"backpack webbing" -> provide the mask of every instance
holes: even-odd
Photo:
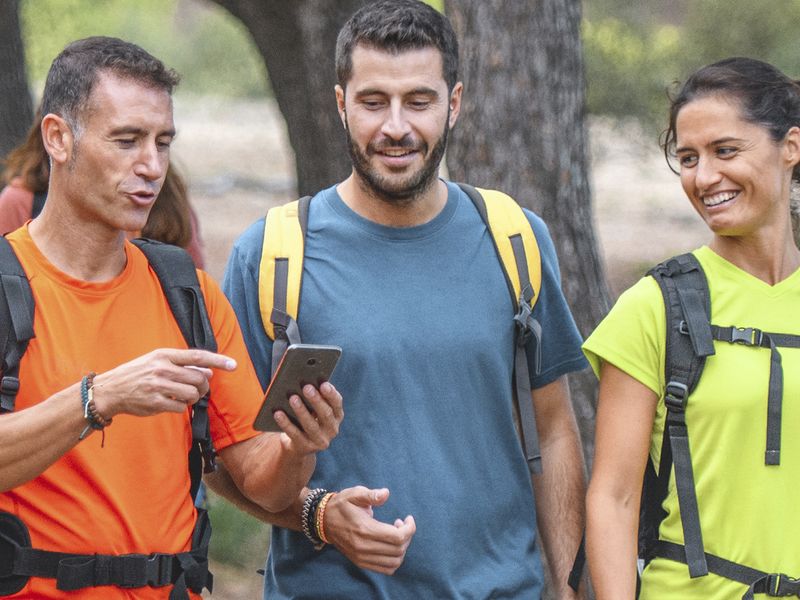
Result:
[[[541,459],[535,415],[531,398],[530,376],[526,345],[533,335],[534,341],[534,355],[535,372],[539,373],[541,358],[541,325],[531,315],[541,284],[541,262],[534,236],[533,243],[536,247],[535,264],[538,281],[531,281],[526,248],[523,240],[521,222],[532,232],[530,225],[520,207],[509,196],[494,194],[492,205],[488,205],[480,191],[470,185],[459,183],[460,187],[472,201],[490,233],[492,241],[503,271],[515,309],[514,396],[520,429],[519,433],[531,473],[542,473]],[[506,243],[510,245],[516,270],[508,269],[511,258],[502,252]],[[490,218],[489,209],[508,217],[502,221],[496,216]],[[505,205],[499,210],[496,203],[505,201]]]
[[[198,348],[216,352],[217,345],[197,276],[195,265],[189,254],[182,248],[146,238],[140,238],[132,241],[146,256],[158,279],[176,321],[189,348]],[[207,412],[209,397],[208,393],[193,406],[191,418],[192,436],[192,445],[189,455],[189,465],[191,480],[191,495],[194,502],[202,479],[202,472],[211,472],[215,470],[215,455],[211,439]]]
[[[211,590],[214,580],[208,569],[207,554],[211,527],[205,510],[199,508],[190,551],[173,555],[80,555],[49,552],[31,548],[25,525],[10,514],[0,512],[0,548],[2,553],[12,557],[13,571],[0,576],[0,594],[11,594],[22,589],[30,576],[55,578],[59,589],[69,590],[100,585],[118,585],[122,587],[161,586],[173,584],[170,599],[188,598],[187,588],[199,594],[204,586]],[[0,412],[12,412],[19,385],[18,373],[19,363],[33,336],[34,301],[28,279],[7,239],[0,235],[0,347],[3,351],[2,376],[0,380]],[[132,241],[144,253],[157,276],[174,317],[188,346],[216,351],[217,347],[193,261],[185,250],[153,240],[139,239]],[[191,417],[192,443],[188,458],[191,483],[190,492],[194,502],[204,472],[214,470],[214,453],[210,435],[207,409],[209,400],[207,395],[194,405]]]
[[[778,347],[800,348],[800,336],[764,332],[755,328],[723,327],[711,324],[710,298],[707,279],[697,259],[691,253],[670,258],[648,272],[659,284],[666,309],[665,382],[664,398],[666,414],[658,473],[648,459],[642,493],[639,535],[639,555],[646,563],[655,557],[662,557],[687,564],[691,578],[705,576],[710,572],[751,586],[743,598],[752,598],[753,592],[774,595],[792,595],[800,591],[800,582],[781,574],[768,574],[704,552],[685,413],[689,397],[700,379],[707,357],[715,354],[714,340],[769,349],[771,354],[768,396],[766,466],[778,465],[780,461],[781,414],[783,389],[781,359]],[[658,539],[659,526],[665,515],[662,504],[667,495],[670,472],[673,466],[684,541],[683,546]],[[785,594],[769,593],[774,590],[791,591]]]
[[[0,236],[0,284],[2,288],[0,295],[0,348],[2,352],[2,377],[0,381],[0,413],[10,412],[14,410],[15,400],[19,387],[19,367],[21,359],[27,348],[30,339],[34,337],[33,323],[34,317],[34,302],[28,279],[7,239]]]

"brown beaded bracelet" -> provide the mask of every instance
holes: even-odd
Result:
[[[93,395],[93,381],[96,374],[91,372],[82,378],[81,383],[81,398],[84,410],[84,417],[87,422],[86,426],[80,435],[79,440],[85,439],[91,430],[99,430],[103,432],[103,436],[101,442],[101,447],[104,447],[105,435],[104,428],[112,423],[112,418],[105,419],[97,410]]]

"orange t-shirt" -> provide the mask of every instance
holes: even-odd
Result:
[[[145,418],[119,414],[105,432],[105,447],[101,447],[101,434],[93,433],[35,479],[0,495],[0,510],[15,514],[27,525],[34,549],[90,554],[173,553],[189,550],[196,514],[190,497],[187,458],[191,436],[188,410],[185,414],[167,413]],[[30,279],[36,306],[34,326],[35,334],[20,365],[20,388],[15,407],[20,412],[78,381],[89,371],[101,373],[160,347],[187,348],[162,292],[158,280],[141,251],[126,241],[127,264],[122,273],[111,281],[94,283],[77,280],[58,270],[41,254],[24,226],[8,237]],[[263,393],[251,364],[233,311],[214,281],[202,271],[198,274],[220,353],[233,357],[239,365],[233,372],[216,371],[211,379],[210,428],[217,450],[256,435],[252,425]],[[117,598],[166,598],[171,587],[126,589],[108,586],[63,593],[55,588],[55,579],[32,578],[17,597],[102,599]]]

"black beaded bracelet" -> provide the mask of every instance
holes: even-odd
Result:
[[[325,489],[321,488],[315,488],[309,492],[304,501],[302,507],[301,518],[303,533],[316,549],[321,549],[325,544],[319,537],[316,532],[316,525],[315,520],[317,507],[322,498],[329,492]]]

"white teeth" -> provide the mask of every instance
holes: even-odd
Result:
[[[710,207],[715,206],[732,199],[738,195],[738,192],[721,192],[723,193],[714,194],[709,196],[705,196],[702,198],[705,206]]]
[[[409,151],[405,150],[385,150],[384,152],[387,156],[396,157],[404,156],[410,153]]]

